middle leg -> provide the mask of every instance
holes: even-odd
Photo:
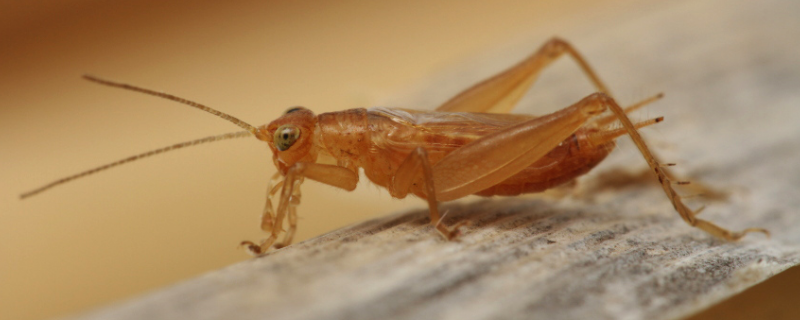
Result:
[[[462,221],[450,228],[441,223],[441,217],[438,210],[437,199],[446,201],[460,198],[488,188],[516,174],[542,157],[584,125],[593,116],[599,114],[606,110],[602,98],[607,96],[601,93],[595,93],[573,105],[553,114],[533,119],[501,130],[478,139],[450,153],[434,165],[430,164],[425,150],[419,147],[407,156],[396,172],[389,190],[395,198],[404,198],[414,185],[423,184],[430,210],[431,222],[446,239],[457,237],[459,228],[469,222]]]
[[[601,93],[595,93],[568,107],[553,113],[510,126],[484,136],[464,146],[449,153],[433,166],[434,182],[438,199],[444,201],[454,200],[489,188],[498,184],[523,170],[544,156],[583,126],[594,116],[601,114],[607,108],[602,97],[608,96]]]
[[[408,155],[395,173],[390,191],[394,197],[403,198],[409,193],[413,185],[417,183],[424,183],[426,198],[429,206],[430,218],[430,222],[438,232],[448,240],[452,239],[458,236],[460,232],[460,227],[468,225],[468,221],[462,221],[451,227],[446,226],[442,221],[444,217],[439,214],[438,203],[436,195],[436,189],[433,178],[433,171],[427,153],[423,147],[418,147]]]

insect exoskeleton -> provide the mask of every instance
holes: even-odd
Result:
[[[261,227],[269,236],[257,243],[245,240],[241,243],[251,254],[260,254],[272,247],[280,248],[292,242],[297,226],[297,207],[301,200],[300,186],[306,178],[347,190],[356,189],[360,167],[370,181],[387,189],[393,197],[400,198],[413,194],[428,201],[431,225],[446,239],[456,238],[468,221],[461,221],[450,226],[443,224],[437,201],[448,201],[474,194],[485,196],[501,195],[508,196],[542,191],[571,181],[587,172],[600,162],[613,150],[616,138],[623,135],[630,136],[677,212],[686,223],[726,240],[736,240],[751,232],[770,233],[759,227],[733,232],[696,217],[698,212],[688,208],[674,189],[663,167],[655,158],[638,132],[640,128],[660,122],[664,118],[659,117],[636,123],[631,122],[627,114],[661,98],[659,94],[622,109],[611,96],[609,90],[579,53],[568,42],[554,38],[521,62],[465,90],[432,111],[381,108],[353,109],[316,115],[304,107],[290,107],[281,117],[264,126],[255,127],[232,116],[201,104],[171,95],[126,84],[85,76],[89,81],[165,98],[203,110],[229,121],[246,130],[185,142],[133,156],[58,180],[23,194],[23,199],[61,184],[119,165],[168,151],[204,143],[249,136],[253,136],[269,145],[277,171],[268,182],[266,206],[262,214]],[[570,56],[580,67],[597,90],[577,102],[551,114],[536,116],[509,113],[545,67],[564,54]],[[284,219],[289,223],[284,237],[278,242]]]

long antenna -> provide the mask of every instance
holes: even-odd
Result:
[[[264,141],[268,141],[270,139],[259,132],[257,128],[237,118],[199,103],[195,102],[172,95],[123,83],[115,82],[99,78],[89,75],[83,75],[84,79],[100,84],[113,87],[134,91],[163,98],[194,107],[212,114],[229,121],[248,131],[243,131],[207,137],[190,141],[180,143],[135,155],[66,177],[57,180],[35,189],[21,194],[19,198],[24,199],[73,180],[80,178],[124,164],[130,162],[169,151],[200,144],[254,135],[257,138]]]
[[[24,199],[73,180],[80,178],[102,171],[130,162],[173,150],[205,143],[213,142],[243,137],[250,137],[252,132],[246,131],[240,131],[238,132],[228,133],[175,144],[170,146],[157,149],[146,152],[115,161],[83,172],[59,179],[35,189],[24,193],[20,195],[20,199]]]
[[[257,129],[257,128],[239,119],[225,113],[195,102],[169,94],[122,83],[115,82],[103,79],[90,75],[83,75],[83,78],[90,81],[104,85],[138,92],[163,98],[187,105],[191,106],[210,113],[229,121],[250,132],[260,140],[269,141],[270,137],[263,136]]]

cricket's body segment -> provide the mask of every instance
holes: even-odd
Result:
[[[626,114],[663,97],[660,94],[623,109],[611,96],[607,88],[578,52],[564,40],[553,38],[523,61],[467,89],[432,111],[378,108],[348,110],[317,115],[302,107],[290,108],[284,115],[268,124],[256,128],[234,117],[203,105],[167,94],[88,76],[84,78],[98,83],[153,95],[179,102],[216,115],[237,125],[247,131],[203,138],[144,153],[64,178],[23,194],[25,198],[81,177],[138,159],[192,145],[252,135],[267,143],[273,154],[273,161],[278,171],[268,181],[266,206],[262,215],[261,227],[269,236],[258,243],[247,241],[241,243],[251,254],[260,254],[274,246],[279,248],[291,244],[297,225],[296,208],[301,199],[300,186],[307,178],[346,190],[355,189],[359,179],[358,171],[361,167],[370,181],[387,189],[393,197],[404,198],[410,193],[428,201],[431,223],[447,240],[457,237],[466,220],[451,226],[443,225],[437,201],[449,201],[473,194],[484,196],[508,196],[542,191],[573,180],[592,169],[613,150],[616,138],[622,135],[630,136],[677,212],[686,223],[726,240],[736,240],[751,232],[769,233],[765,229],[751,228],[733,232],[696,217],[699,213],[688,208],[674,189],[663,167],[651,153],[637,129],[660,122],[662,117],[633,124]],[[544,116],[508,114],[544,68],[564,54],[570,55],[598,91],[568,107]],[[277,243],[284,219],[290,224],[282,240]],[[279,201],[276,209],[273,205],[273,197]]]
[[[333,158],[344,159],[358,167],[363,168],[366,176],[373,182],[385,188],[395,197],[402,198],[406,194],[395,192],[392,181],[403,161],[419,146],[425,146],[430,164],[434,167],[447,154],[486,135],[506,127],[538,118],[530,115],[451,112],[431,112],[401,109],[373,108],[367,110],[357,109],[319,115],[321,149]],[[526,193],[540,192],[570,181],[590,170],[608,155],[615,145],[613,140],[596,146],[587,139],[588,133],[597,132],[597,128],[586,127],[580,129],[541,158],[524,169],[498,184],[489,187],[475,194],[483,196],[511,196]],[[424,183],[414,183],[410,192],[421,198],[427,199]],[[341,119],[352,126],[347,130],[340,130],[346,125],[334,119]]]

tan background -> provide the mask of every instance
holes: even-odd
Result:
[[[638,10],[658,10],[664,4],[627,1],[560,1],[552,4],[527,1],[381,1],[348,1],[305,3],[270,1],[203,3],[196,1],[131,1],[125,4],[87,0],[79,1],[31,1],[0,4],[0,171],[0,319],[38,319],[71,313],[150,290],[249,258],[235,247],[240,240],[261,238],[257,222],[263,204],[266,179],[273,172],[268,149],[254,140],[233,141],[181,151],[133,164],[70,184],[25,201],[17,200],[19,193],[60,177],[123,157],[176,142],[236,130],[231,124],[181,105],[133,93],[98,86],[79,79],[80,74],[89,73],[165,91],[213,106],[256,125],[268,122],[289,106],[303,105],[319,112],[394,103],[399,92],[411,91],[429,76],[510,42],[529,41],[532,50],[554,33],[574,40],[588,35],[563,33],[570,26],[595,16],[636,16]],[[396,200],[365,182],[353,194],[309,183],[305,185],[298,240],[369,218],[368,212],[391,212],[406,207],[424,206],[420,199]],[[788,288],[778,285],[766,293]],[[781,280],[786,285],[800,276]],[[643,85],[646,92],[660,90]]]

